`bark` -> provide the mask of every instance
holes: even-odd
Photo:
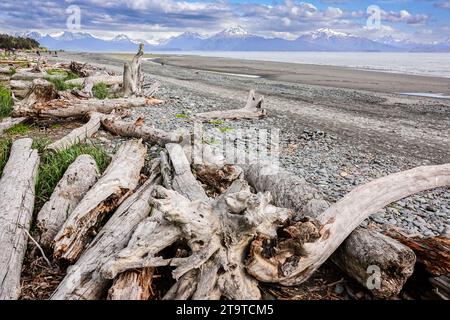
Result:
[[[75,264],[69,268],[65,277],[51,297],[54,300],[96,300],[101,298],[108,289],[109,280],[101,276],[100,269],[104,264],[108,260],[115,254],[127,245],[137,225],[150,214],[151,210],[149,199],[154,188],[154,186],[160,183],[159,168],[159,164],[156,164],[149,179],[132,195],[123,202],[108,221],[103,227],[93,241]]]
[[[102,222],[107,214],[111,212],[120,205],[127,196],[134,191],[139,181],[140,176],[140,172],[144,164],[147,148],[140,141],[129,141],[121,145],[105,172],[95,185],[90,189],[66,221],[61,229],[55,237],[54,256],[57,259],[63,259],[71,263],[75,262],[90,239],[92,233]]]
[[[51,100],[60,98],[59,94],[56,90],[53,84],[45,80],[41,79],[37,79],[33,81],[32,86],[30,90],[23,100],[18,103],[14,105],[13,112],[13,117],[28,117],[28,114],[24,114],[22,115],[20,110],[25,110],[33,108],[35,104],[44,103]]]
[[[435,277],[430,279],[430,284],[434,287],[434,291],[442,298],[446,300],[450,300],[450,279],[448,276],[442,275],[444,276]]]
[[[94,184],[98,179],[99,173],[95,160],[89,155],[81,155],[69,166],[64,175],[53,192],[48,202],[46,202],[38,214],[37,219],[37,226],[40,232],[40,243],[45,249],[50,249],[54,238],[68,217],[87,192]]]
[[[113,284],[109,291],[108,296],[108,300],[148,300],[154,296],[152,289],[153,274],[154,268],[143,268],[145,269],[128,271],[121,274],[115,279]]]
[[[416,257],[413,251],[399,242],[376,231],[360,228],[358,228],[353,231],[342,245],[335,252],[332,257],[332,261],[337,264],[340,268],[366,288],[368,288],[375,297],[385,299],[397,295],[401,290],[406,281],[413,274]],[[377,271],[380,271],[379,278],[375,278]]]
[[[78,143],[81,143],[85,141],[96,133],[100,127],[101,119],[103,115],[95,112],[92,113],[89,121],[84,125],[71,131],[69,134],[47,146],[46,149],[56,151],[64,150]]]
[[[266,116],[266,111],[263,107],[263,103],[264,99],[263,96],[256,95],[254,90],[251,90],[249,94],[247,102],[244,108],[238,109],[219,111],[214,111],[202,113],[197,114],[196,117],[202,120],[223,119],[229,119],[233,120],[240,119],[256,119],[261,118]]]
[[[32,139],[27,138],[17,140],[13,143],[9,159],[4,169],[0,182],[0,246],[1,250],[0,259],[0,300],[13,300],[18,299],[20,292],[20,280],[22,265],[27,246],[27,233],[30,227],[34,205],[34,201],[35,195],[34,190],[39,158],[37,151],[32,149]]]
[[[383,177],[356,188],[342,199],[317,217],[317,219],[304,219],[284,229],[287,234],[285,241],[274,242],[271,238],[260,237],[252,243],[247,271],[261,281],[280,283],[284,285],[294,285],[304,282],[322,263],[326,261],[352,231],[367,217],[389,204],[416,193],[426,190],[449,185],[450,181],[450,164],[445,165],[420,167]],[[270,254],[265,254],[269,250]]]
[[[109,86],[117,84],[122,84],[123,78],[122,80],[122,76],[114,76],[108,75],[104,74],[106,75],[93,75],[89,77],[91,82],[95,85],[96,84],[103,83]],[[66,82],[67,84],[83,86],[85,79],[86,78],[78,78],[76,79],[67,80]]]
[[[104,117],[101,122],[103,127],[107,130],[114,134],[126,137],[140,138],[149,143],[154,144],[164,145],[167,143],[177,143],[182,141],[182,136],[175,133],[171,133],[145,125],[143,118],[139,118],[134,122],[124,121],[117,118],[111,117]]]
[[[14,116],[22,116],[40,118],[82,118],[93,112],[105,113],[106,114],[110,113],[114,110],[120,110],[141,107],[154,104],[156,99],[139,97],[140,98],[123,98],[102,100],[58,99],[32,105],[21,105],[16,108],[13,113]]]
[[[386,232],[389,236],[394,238],[413,250],[417,256],[418,262],[424,265],[428,272],[435,276],[450,275],[450,238],[442,236],[429,238],[409,237],[395,230],[390,230]]]
[[[20,118],[5,118],[0,121],[0,134],[1,134],[5,131],[13,127],[18,124],[22,123],[28,119],[22,117]]]

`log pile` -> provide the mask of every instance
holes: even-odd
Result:
[[[449,253],[448,239],[406,239],[395,233],[383,234],[375,230],[359,227],[362,221],[388,204],[421,191],[450,185],[450,164],[421,167],[383,177],[358,187],[334,204],[330,204],[321,193],[301,178],[273,165],[260,162],[241,165],[227,164],[208,154],[204,164],[194,163],[191,151],[193,133],[180,134],[149,127],[141,117],[133,121],[122,119],[130,115],[122,110],[162,102],[154,97],[158,83],[145,92],[141,67],[143,50],[142,45],[130,64],[125,64],[123,77],[116,78],[93,70],[87,65],[73,62],[67,68],[85,77],[78,81],[85,87],[79,92],[58,92],[52,84],[37,77],[23,100],[15,104],[12,118],[3,123],[48,119],[89,119],[86,123],[48,146],[46,152],[57,152],[88,139],[103,129],[127,139],[120,145],[106,171],[100,176],[95,160],[88,155],[81,155],[69,166],[50,198],[37,215],[38,243],[57,265],[67,268],[65,276],[51,296],[53,300],[134,299],[262,299],[261,285],[297,286],[306,282],[325,261],[330,261],[371,292],[375,298],[390,298],[399,294],[418,263],[424,264],[433,276],[433,284],[448,295]],[[0,299],[17,299],[20,294],[20,272],[28,241],[34,203],[34,188],[39,158],[30,138],[14,141],[9,158],[0,181],[0,280]],[[253,119],[266,116],[262,97],[251,91],[245,108],[197,114],[197,119]],[[91,98],[92,85],[100,80],[122,85],[120,98],[101,100]],[[168,290],[155,289],[154,277],[163,270],[171,273],[172,285]],[[146,163],[148,145],[158,145],[160,154]],[[373,286],[368,270],[375,265],[379,270],[378,285]]]

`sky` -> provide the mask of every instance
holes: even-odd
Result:
[[[170,0],[22,0],[0,0],[0,32],[9,32],[36,31],[53,34],[65,31],[87,32],[101,38],[107,39],[123,33],[134,39],[141,39],[154,42],[188,31],[209,35],[232,26],[240,25],[253,34],[269,37],[280,37],[292,40],[302,34],[322,28],[328,28],[374,39],[390,36],[396,39],[424,42],[444,41],[450,38],[450,1],[436,0],[383,0],[379,1],[319,0],[315,1],[275,0],[186,0],[182,1]],[[378,6],[379,11],[367,11],[374,6]]]

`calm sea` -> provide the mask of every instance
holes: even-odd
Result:
[[[183,52],[178,51],[174,52],[160,52],[180,55],[198,55],[203,56],[264,61],[271,61],[295,63],[310,64],[327,65],[348,67],[378,71],[432,76],[450,77],[450,53],[388,53],[366,52],[264,52],[241,52],[235,51],[231,52],[227,51],[193,51]]]

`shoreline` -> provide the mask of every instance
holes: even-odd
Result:
[[[303,84],[324,86],[340,88],[371,91],[396,94],[404,92],[418,94],[423,93],[450,96],[450,78],[425,75],[417,75],[402,73],[328,65],[308,64],[268,61],[251,60],[190,55],[166,55],[154,53],[150,59],[149,63],[156,63],[198,71],[207,71],[245,77],[257,77],[271,80]],[[121,54],[105,54],[112,57],[120,58]]]

